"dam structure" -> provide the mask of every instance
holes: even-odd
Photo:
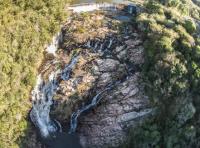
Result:
[[[105,2],[101,3],[87,3],[75,4],[68,7],[68,11],[69,10],[75,13],[87,12],[91,12],[97,10],[105,11],[109,11],[114,12],[119,10],[120,9],[124,9],[128,12],[126,13],[132,14],[137,12],[137,8],[135,4],[131,2],[127,1],[124,1],[120,3],[109,3]]]

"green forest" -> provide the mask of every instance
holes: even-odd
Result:
[[[49,43],[51,41],[52,37],[60,28],[61,23],[66,20],[67,15],[63,8],[68,0],[0,0],[0,70],[0,122],[0,148],[10,148],[19,147],[21,139],[24,135],[28,127],[29,129],[28,117],[28,113],[31,107],[30,96],[30,92],[35,83],[37,72],[43,58],[44,45]]]
[[[143,80],[146,92],[150,98],[153,106],[157,107],[158,115],[153,119],[147,121],[139,128],[130,131],[130,137],[123,147],[128,148],[200,148],[200,115],[199,117],[200,109],[200,42],[199,31],[196,23],[200,18],[200,8],[190,0],[151,0],[144,3],[144,11],[136,18],[135,23],[137,24],[137,28],[143,33],[145,52],[145,63],[143,67]]]
[[[137,28],[142,34],[144,40],[145,54],[145,62],[142,68],[142,82],[144,83],[146,93],[151,100],[151,104],[157,108],[157,116],[141,125],[140,128],[130,130],[129,137],[126,142],[121,146],[124,148],[200,148],[200,37],[198,27],[196,22],[200,20],[200,5],[198,0],[145,0],[143,4],[143,10],[133,21]],[[0,148],[16,148],[20,147],[25,148],[23,145],[23,138],[27,136],[26,132],[30,127],[28,120],[28,114],[31,108],[30,94],[31,90],[35,84],[39,66],[40,66],[44,57],[44,46],[51,42],[52,37],[59,31],[60,27],[67,18],[67,13],[64,6],[71,0],[0,0],[0,97]]]

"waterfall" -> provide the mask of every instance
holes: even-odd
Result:
[[[44,82],[44,80],[42,78],[41,74],[38,76],[36,85],[33,91],[32,92],[32,99],[33,105],[30,115],[31,120],[38,129],[39,127],[39,129],[41,136],[45,138],[48,137],[57,132],[62,132],[62,129],[59,122],[55,120],[51,120],[50,117],[49,112],[50,114],[50,108],[53,103],[53,97],[56,92],[57,91],[59,86],[57,80],[60,74],[61,79],[66,80],[68,80],[71,72],[73,69],[78,60],[78,56],[76,54],[72,59],[69,64],[65,66],[65,67],[62,71],[60,70],[55,71],[57,72],[52,72],[49,77],[48,80],[48,82]]]
[[[78,60],[79,56],[74,56],[74,59],[73,57],[70,63],[71,64],[66,65],[63,71],[62,70],[61,78],[66,81],[67,80],[69,79],[70,75],[71,72]]]
[[[32,92],[32,98],[33,106],[31,110],[30,115],[31,120],[35,126],[39,129],[41,136],[45,138],[51,136],[57,132],[62,132],[62,128],[59,122],[50,118],[50,112],[51,106],[53,103],[53,98],[55,94],[59,88],[59,84],[58,80],[60,79],[66,81],[70,79],[70,75],[75,66],[78,61],[79,57],[79,55],[78,54],[73,56],[70,62],[65,66],[63,70],[61,70],[53,71],[49,76],[48,80],[44,81],[41,74],[38,75],[37,82],[35,87]],[[108,85],[106,88],[93,97],[91,103],[83,107],[72,114],[70,124],[71,122],[69,133],[71,133],[75,132],[78,122],[77,120],[80,115],[87,110],[96,106],[101,99],[101,95],[105,92],[111,89],[113,85]],[[113,39],[109,38],[109,41],[106,40],[101,43],[98,41],[90,41],[90,40],[86,43],[86,47],[91,48],[96,52],[98,48],[98,46],[100,46],[100,50],[102,50],[105,43],[109,42],[108,43],[107,48],[111,47],[113,43]],[[47,47],[46,51],[52,54],[56,55],[56,51],[58,47],[61,38],[61,34],[58,34],[57,36],[53,38],[53,42]],[[45,72],[48,69],[53,65],[59,63],[58,61],[54,59],[47,64],[45,65],[44,69],[41,73]]]
[[[32,92],[32,97],[33,105],[32,109],[30,113],[30,118],[37,128],[38,127],[42,136],[43,137],[47,137],[56,132],[57,130],[58,132],[58,127],[57,127],[55,122],[51,120],[49,116],[50,110],[50,106],[51,106],[53,102],[52,99],[55,92],[58,86],[57,85],[56,80],[57,74],[55,73],[51,73],[49,77],[49,82],[45,83],[42,79],[41,75],[38,76],[37,83],[33,91]]]
[[[53,37],[51,44],[47,46],[46,51],[49,53],[53,54],[55,56],[56,55],[56,51],[58,48],[60,42],[62,42],[63,38],[62,37],[62,33],[60,32],[56,34],[57,35]]]
[[[53,96],[55,93],[58,87],[57,78],[60,71],[59,70],[55,72],[53,72],[49,75],[48,82],[44,82],[44,81],[41,74],[38,75],[36,85],[32,92],[32,100],[33,104],[32,108],[30,112],[30,116],[31,120],[34,124],[39,130],[42,137],[47,137],[58,131],[62,131],[61,125],[60,125],[58,121],[54,120],[51,120],[50,117],[49,112],[50,114],[50,108],[53,103]],[[53,54],[54,56],[56,55],[56,51],[58,48],[59,44],[62,39],[62,33],[58,33],[55,37],[54,35],[52,42],[46,49],[47,52]],[[44,70],[48,69],[52,64],[56,64],[57,62],[58,61],[54,61],[47,65],[46,65]]]
[[[58,132],[62,132],[62,128],[59,122],[54,119],[50,119],[50,110],[53,103],[53,98],[59,88],[59,80],[63,80],[66,81],[70,79],[70,76],[77,63],[79,58],[79,54],[75,54],[72,58],[70,62],[61,70],[54,71],[49,75],[48,80],[44,80],[41,74],[48,69],[53,65],[60,63],[55,59],[49,62],[44,68],[38,76],[36,85],[32,92],[32,108],[30,112],[30,116],[31,120],[35,126],[39,129],[40,133],[43,138],[51,137],[53,135]],[[118,81],[111,84],[106,87],[101,91],[94,96],[89,104],[82,107],[73,113],[71,116],[69,133],[75,132],[78,124],[78,117],[84,112],[96,106],[101,100],[104,93],[112,88],[118,83],[122,81]],[[99,52],[103,53],[107,51],[112,47],[115,46],[115,39],[112,35],[105,38],[106,39],[95,41],[97,40],[88,40],[84,45],[85,47],[90,48],[94,50],[94,52]],[[108,8],[117,9],[112,5],[106,4],[75,7],[70,8],[77,12],[82,12],[83,9],[89,11],[95,9],[104,9]],[[46,48],[46,51],[56,56],[56,51],[59,46],[59,44],[62,40],[62,34],[58,33],[53,39],[52,43]]]
[[[109,39],[109,44],[107,48],[110,48],[112,46],[113,40],[114,39]]]
[[[85,106],[84,106],[80,109],[79,109],[71,115],[70,128],[69,133],[74,133],[76,130],[78,123],[78,117],[84,112],[94,107],[101,101],[102,97],[101,95],[107,91],[112,89],[115,85],[120,83],[122,81],[117,81],[115,82],[110,84],[103,90],[93,97],[91,103]]]
[[[72,57],[71,61],[67,64],[63,70],[58,70],[54,72],[53,72],[49,75],[48,82],[45,82],[42,78],[41,74],[38,76],[36,85],[33,91],[32,92],[32,96],[33,106],[30,115],[31,120],[34,124],[39,130],[42,137],[46,138],[52,135],[57,132],[62,132],[62,128],[59,122],[55,120],[50,119],[50,108],[53,103],[53,97],[59,87],[58,81],[58,77],[59,77],[63,80],[67,81],[70,78],[70,74],[74,68],[78,60],[79,57],[80,56],[76,55]],[[80,115],[84,112],[96,106],[102,98],[101,95],[105,92],[111,89],[112,89],[115,84],[119,83],[119,81],[118,81],[113,84],[108,85],[106,88],[93,97],[91,103],[83,107],[72,114],[71,118],[71,122],[70,129],[69,133],[73,133],[76,130],[78,122],[77,120]]]

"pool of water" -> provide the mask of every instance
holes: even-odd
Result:
[[[46,147],[49,148],[82,148],[82,146],[80,145],[78,136],[74,134],[61,133],[57,133],[54,135],[55,136],[48,139],[42,139],[43,145],[44,143]]]
[[[120,3],[126,0],[73,0],[71,3],[72,5],[75,4],[89,3],[100,3],[104,2],[113,3]]]

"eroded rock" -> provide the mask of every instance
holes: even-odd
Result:
[[[76,65],[71,72],[69,81],[60,81],[58,93],[53,100],[55,100],[54,107],[52,114],[54,116],[62,123],[69,123],[71,114],[78,109],[89,103],[94,96],[106,88],[107,85],[115,84],[113,87],[102,94],[102,100],[94,108],[89,110],[84,114],[79,117],[79,121],[77,133],[79,135],[82,146],[86,148],[99,148],[111,146],[116,147],[126,139],[128,129],[132,127],[137,127],[137,125],[148,117],[152,112],[148,97],[144,95],[144,91],[142,86],[139,82],[140,78],[140,70],[134,67],[142,65],[144,61],[142,41],[140,36],[130,23],[124,23],[107,16],[103,13],[95,13],[91,14],[77,14],[69,21],[68,21],[63,29],[63,44],[61,45],[65,50],[61,51],[57,58],[61,64],[65,66],[74,53],[80,55]],[[126,27],[120,31],[119,29],[123,27]]]
[[[78,134],[79,132],[81,144],[85,147],[102,147],[111,146],[115,147],[119,145],[126,137],[126,131],[129,127],[136,126],[138,122],[139,122],[153,112],[149,105],[149,101],[147,97],[140,92],[144,92],[139,86],[138,81],[138,77],[139,73],[137,73],[119,85],[113,90],[109,92],[104,96],[102,101],[100,105],[94,109],[94,112],[90,112],[88,115],[80,117],[80,125],[78,129]]]

